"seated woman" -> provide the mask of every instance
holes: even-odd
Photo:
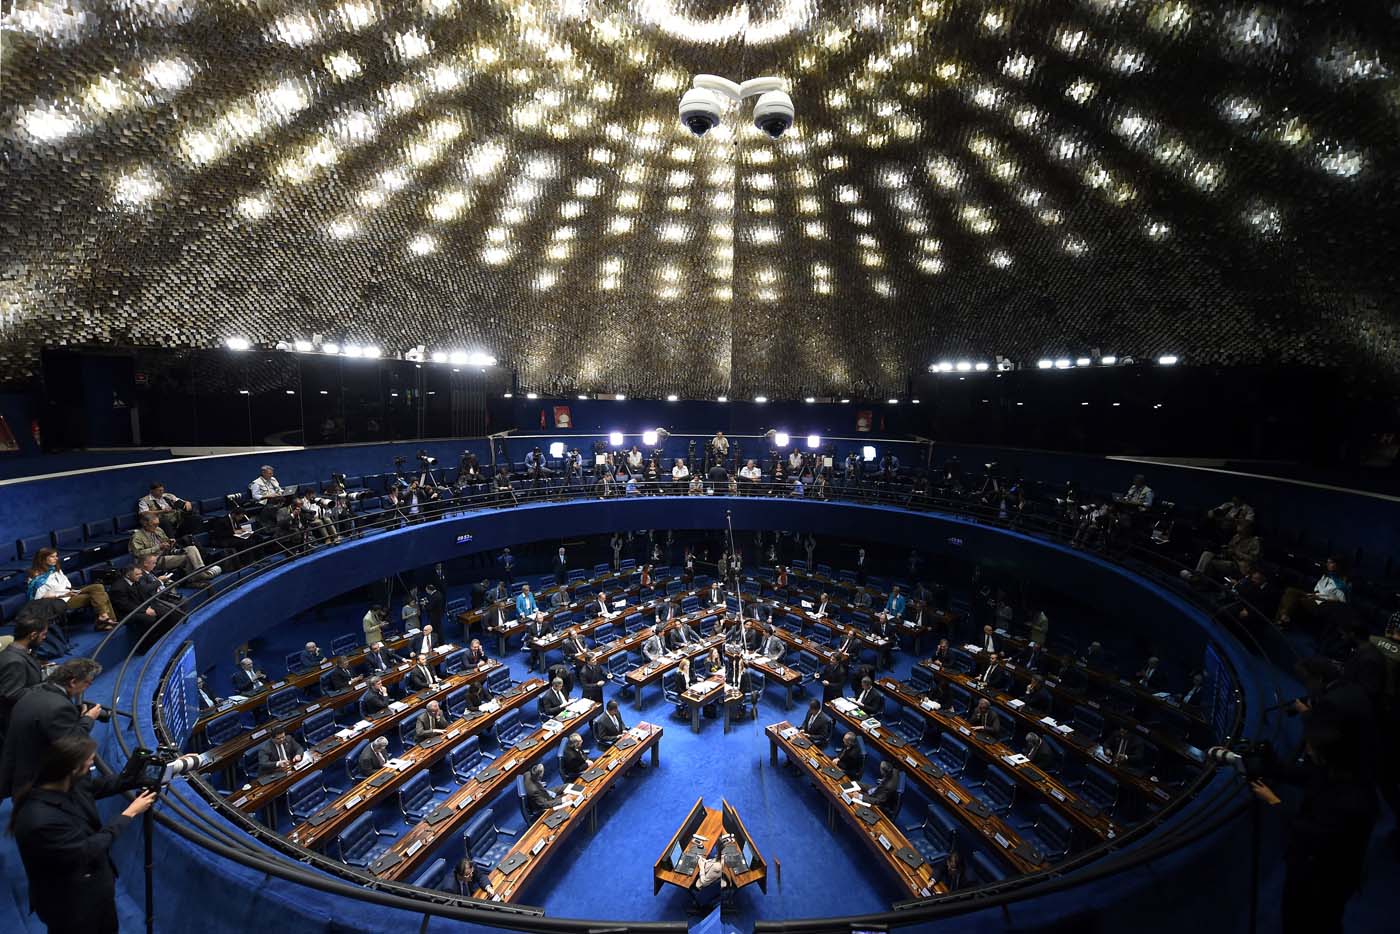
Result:
[[[69,611],[91,606],[96,614],[96,627],[100,632],[115,628],[116,622],[113,609],[107,592],[101,584],[93,583],[80,588],[75,588],[62,570],[60,556],[55,548],[46,547],[38,549],[28,572],[27,595],[30,600],[53,598],[61,599]]]

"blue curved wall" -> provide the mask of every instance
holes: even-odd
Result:
[[[936,555],[962,549],[984,561],[1014,563],[1027,574],[1085,593],[1132,625],[1203,644],[1212,637],[1238,673],[1243,694],[1250,699],[1248,733],[1257,728],[1264,680],[1251,658],[1215,630],[1206,616],[1168,592],[1119,567],[1042,540],[944,515],[843,503],[715,497],[659,498],[528,505],[508,510],[471,513],[390,532],[316,553],[215,598],[146,659],[148,673],[133,701],[137,710],[150,711],[157,676],[183,639],[192,640],[205,664],[271,627],[336,595],[337,583],[360,582],[470,552],[541,539],[637,528],[720,529],[731,512],[736,530],[785,529],[919,546]],[[418,920],[415,916],[343,901],[231,866],[164,832],[156,854],[162,914],[198,913],[210,931],[245,931],[275,917],[329,930],[397,930]],[[1096,917],[1138,918],[1141,930],[1155,930],[1184,906],[1164,895],[1163,881],[1218,886],[1243,872],[1238,847],[1243,834],[1226,829],[1192,852],[1167,855],[1147,866],[1096,883],[1093,889],[1043,897],[1013,906],[1009,914],[988,911],[957,922],[965,930],[1001,930],[1013,918],[1028,928],[1038,928],[1092,909]],[[138,892],[141,876],[139,844],[127,839],[117,848],[125,882]],[[220,825],[224,821],[200,801],[195,806]],[[146,720],[140,740],[149,746],[155,740]],[[1229,783],[1233,777],[1220,772],[1213,785]],[[1186,820],[1193,809],[1188,806],[1172,823]],[[455,544],[462,533],[472,534],[468,544]],[[118,690],[130,696],[130,677]]]

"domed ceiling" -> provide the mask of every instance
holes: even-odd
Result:
[[[488,352],[537,392],[784,396],[895,392],[933,361],[1176,354],[1186,363],[1298,362],[1395,367],[1395,141],[1400,120],[1396,15],[1388,4],[1066,0],[1051,2],[569,2],[174,0],[5,0],[0,128],[0,362],[11,382],[32,374],[42,345],[106,342],[173,347],[334,341],[388,355]],[[677,100],[698,72],[788,80],[797,124],[777,141],[754,128],[749,104],[702,138],[678,122]]]

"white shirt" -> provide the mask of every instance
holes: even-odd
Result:
[[[1124,498],[1129,503],[1140,505],[1144,507],[1151,507],[1154,500],[1154,494],[1150,486],[1144,485],[1130,487]]]
[[[260,476],[249,485],[250,493],[253,499],[260,502],[271,496],[280,496],[284,491],[275,476],[266,480]]]
[[[686,465],[679,463],[673,466],[672,475],[674,480],[683,480],[689,477],[689,471]]]
[[[789,464],[792,469],[800,468],[802,461],[802,455],[796,451],[792,451],[789,456]]]
[[[1324,573],[1316,583],[1313,594],[1317,599],[1329,602],[1337,602],[1344,603],[1348,600],[1345,590],[1340,587],[1336,579],[1330,575]]]
[[[52,598],[56,597],[62,599],[66,602],[69,598],[69,592],[73,589],[70,581],[60,569],[55,568],[40,587],[36,589],[34,599]]]
[[[148,495],[141,498],[138,502],[138,512],[170,510],[181,509],[182,501],[167,491],[159,497]]]
[[[739,476],[744,479],[749,480],[757,480],[761,478],[761,470],[755,465],[746,465],[739,470]]]
[[[630,467],[637,468],[641,467],[643,462],[643,457],[640,451],[628,452],[627,462]]]

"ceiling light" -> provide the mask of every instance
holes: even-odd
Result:
[[[565,452],[566,446],[564,442],[552,442],[549,447],[549,453],[552,458],[562,458]]]
[[[762,404],[767,402],[768,398],[765,396],[760,395],[754,397],[754,402]]]
[[[1117,357],[1112,355],[1107,355],[1102,357],[1100,361],[1102,365],[1111,366],[1117,363]]]
[[[312,342],[306,340],[296,340],[293,345],[295,350],[302,353],[310,352],[313,348]]]
[[[465,356],[465,361],[467,365],[482,367],[496,366],[497,358],[483,352],[475,351]]]
[[[230,337],[225,340],[225,344],[228,349],[236,351],[246,351],[250,349],[250,343],[246,338],[238,337]]]
[[[1088,367],[1091,363],[1091,359],[1088,357],[1079,357],[1076,361],[1076,366],[1083,367]]]
[[[782,448],[787,447],[790,442],[790,435],[786,432],[779,431],[774,434],[774,442],[777,447]]]
[[[674,402],[678,401],[678,395],[674,394],[669,394],[665,399],[669,402]]]
[[[609,443],[614,447],[619,447],[623,444],[624,436],[622,432],[616,430],[609,433]]]
[[[968,372],[974,369],[970,361],[958,361],[955,366],[956,371],[961,372]]]
[[[625,394],[618,393],[614,395],[615,401],[625,401],[626,397]]]
[[[527,399],[532,400],[538,399],[538,394],[534,392],[527,392],[526,397]]]
[[[503,398],[507,398],[508,399],[513,398],[513,393],[507,392],[503,394]]]
[[[1051,369],[1054,365],[1054,361],[1047,359],[1042,359],[1037,362],[1037,367],[1040,369]]]
[[[871,462],[875,460],[876,456],[876,449],[872,446],[867,445],[862,447],[862,459],[866,462]]]
[[[1067,369],[1072,366],[1072,362],[1067,358],[1059,358],[1054,363],[1054,367],[1057,369]]]
[[[328,354],[335,355],[340,353],[340,346],[334,342],[327,342],[322,344],[322,352]]]
[[[990,365],[986,362],[978,362],[974,364],[974,370],[978,372],[985,372],[990,369]]]
[[[1174,355],[1164,355],[1158,358],[1158,364],[1165,366],[1170,366],[1178,363],[1178,357]]]
[[[643,444],[649,447],[654,447],[657,443],[658,435],[656,430],[645,430],[642,435]]]

